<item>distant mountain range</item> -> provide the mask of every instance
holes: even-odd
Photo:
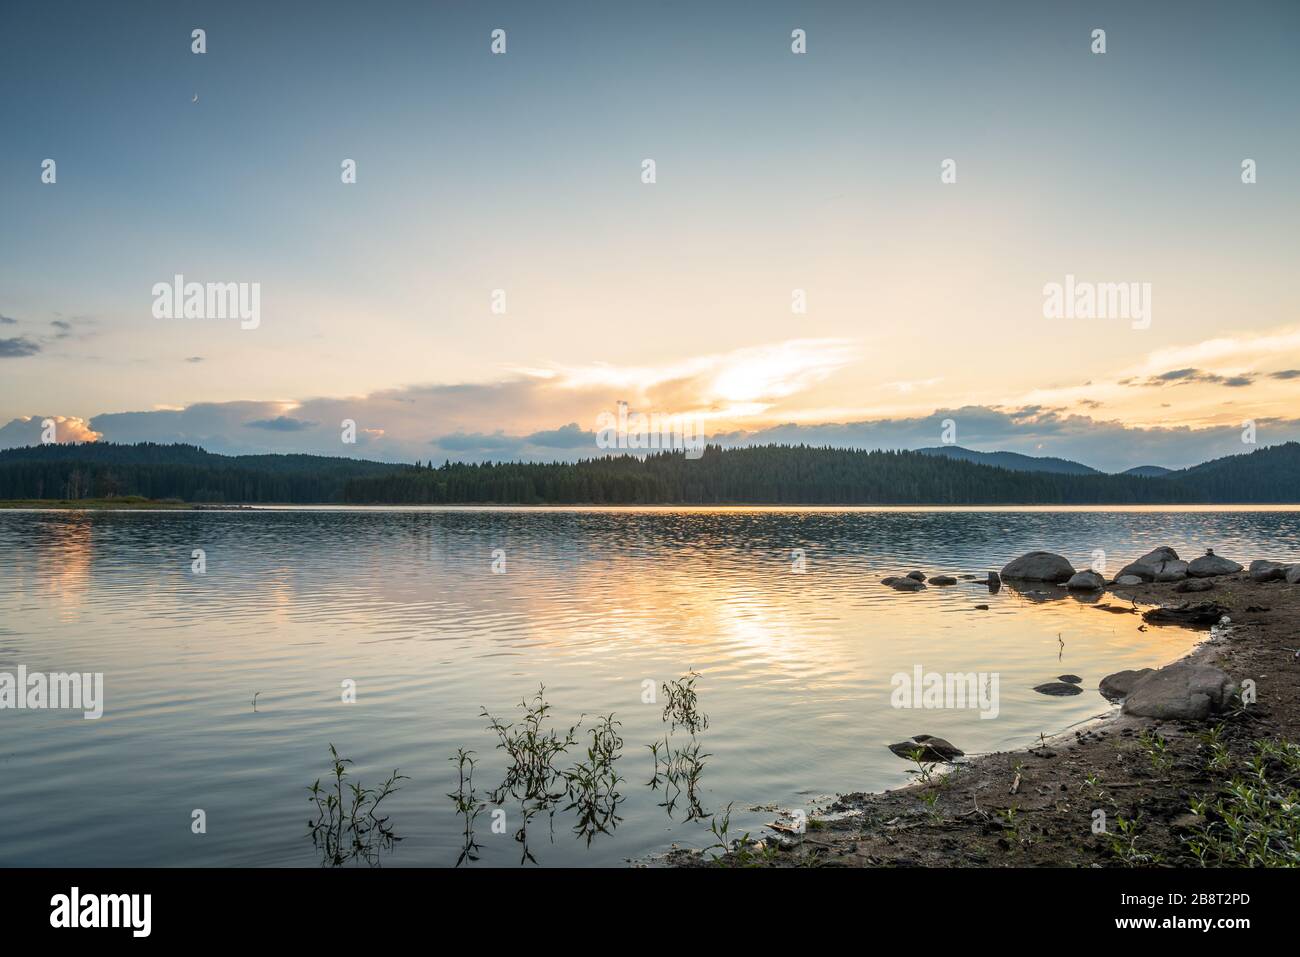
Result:
[[[1007,451],[983,452],[968,449],[958,446],[941,446],[918,449],[921,454],[941,456],[1017,471],[1040,472],[1081,475],[1095,475],[1108,474],[1081,463],[1055,457],[1036,457]],[[1136,466],[1117,474],[1141,477],[1161,477],[1171,474],[1174,470],[1154,465]]]
[[[209,503],[521,504],[706,504],[933,505],[1268,503],[1300,504],[1300,443],[1291,442],[1174,471],[1147,466],[1114,476],[1066,460],[950,448],[903,452],[778,445],[727,449],[710,445],[699,459],[689,460],[679,453],[594,458],[571,463],[398,464],[312,455],[219,455],[191,445],[89,443],[30,447],[0,451],[0,500],[79,499],[130,495]]]
[[[1083,464],[1055,457],[1036,457],[1007,451],[981,452],[957,446],[941,446],[918,449],[921,454],[939,456],[1017,471],[1041,472],[1082,475],[1099,475],[1104,473]]]
[[[1139,466],[1126,470],[1119,474],[1143,477],[1162,477],[1170,474],[1174,471],[1165,467],[1150,465]]]

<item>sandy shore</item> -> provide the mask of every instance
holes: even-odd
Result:
[[[1177,594],[1172,583],[1110,588],[1095,608],[1095,614],[1140,614],[1150,606],[1213,601],[1227,608],[1232,625],[1199,644],[1185,659],[1222,668],[1236,682],[1253,679],[1258,700],[1202,722],[1161,721],[1118,714],[1024,750],[981,755],[958,763],[951,773],[889,792],[845,794],[810,820],[804,835],[770,832],[722,862],[774,866],[913,866],[928,867],[1200,865],[1185,840],[1207,821],[1191,813],[1192,800],[1215,793],[1233,771],[1244,767],[1259,739],[1300,741],[1300,585],[1252,582],[1243,574],[1215,579],[1214,589],[1196,594]],[[683,850],[669,856],[677,867],[708,864],[705,854]],[[1217,750],[1205,738],[1216,727],[1220,728]],[[1105,833],[1095,833],[1099,810],[1104,815]]]

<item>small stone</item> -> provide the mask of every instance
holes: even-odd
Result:
[[[1061,681],[1055,681],[1042,684],[1035,686],[1033,690],[1038,693],[1051,696],[1070,696],[1082,693],[1082,689],[1077,684]]]
[[[889,750],[899,756],[910,760],[919,751],[918,759],[925,763],[949,762],[955,758],[964,756],[964,752],[944,739],[925,734],[918,734],[905,741],[888,745]]]

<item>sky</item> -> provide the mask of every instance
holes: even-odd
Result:
[[[187,441],[221,452],[303,451],[394,460],[569,459],[597,454],[597,418],[618,409],[694,417],[714,440],[917,449],[943,443],[1069,458],[1112,471],[1148,463],[1176,467],[1300,437],[1300,228],[1300,3],[1157,3],[578,2],[256,3],[176,2],[7,4],[0,13],[0,449],[36,443],[50,418],[60,441]],[[257,284],[258,320],[158,314],[156,285],[184,282]],[[1134,283],[1146,308],[1117,315],[1045,316],[1047,288]],[[205,30],[206,53],[193,53],[192,30]],[[792,51],[793,30],[804,30],[806,53]]]

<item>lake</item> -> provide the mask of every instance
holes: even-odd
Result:
[[[591,727],[611,712],[618,724],[617,805],[554,799],[527,820],[527,853],[540,865],[611,865],[650,860],[674,843],[708,847],[710,817],[732,803],[732,836],[774,819],[773,806],[807,810],[836,792],[890,788],[909,781],[908,764],[884,746],[918,732],[941,735],[969,753],[1020,747],[1110,710],[1095,689],[1101,676],[1120,669],[1162,665],[1187,653],[1199,636],[1108,612],[1044,586],[1040,595],[967,582],[906,595],[878,584],[885,574],[982,574],[1031,549],[1055,550],[1083,569],[1101,549],[1110,573],[1156,545],[1169,544],[1189,559],[1209,548],[1245,564],[1253,558],[1300,559],[1298,510],[370,509],[323,508],[228,511],[0,512],[0,671],[104,673],[104,714],[96,721],[70,710],[0,710],[0,864],[48,866],[322,865],[453,866],[465,847],[466,817],[448,795],[457,791],[457,748],[475,751],[473,854],[462,866],[516,866],[524,859],[519,798],[501,794],[504,820],[494,833],[490,792],[504,781],[507,762],[483,709],[506,724],[543,684],[550,709],[539,730],[577,728],[576,743],[552,762],[562,770],[586,761]],[[339,850],[310,828],[309,784],[329,781],[331,742],[351,762],[348,779],[375,788],[396,768],[408,778],[382,804],[394,842],[375,831]],[[997,716],[969,708],[913,709],[891,707],[892,676],[923,671],[998,676]],[[692,672],[702,726],[673,728],[664,686]],[[1079,696],[1047,697],[1031,689],[1068,672],[1083,678]],[[685,753],[704,766],[666,781],[649,746],[654,741],[662,763]],[[204,573],[192,570],[196,548],[204,552]],[[207,831],[193,833],[198,809]]]

